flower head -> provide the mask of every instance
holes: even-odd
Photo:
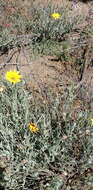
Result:
[[[30,123],[29,126],[29,130],[34,133],[35,133],[39,131],[39,129],[36,124],[32,123]]]
[[[55,18],[55,20],[60,18],[61,16],[61,14],[57,13],[52,13],[52,15],[51,15],[54,20]]]
[[[90,120],[92,127],[93,125],[93,118],[91,118]]]
[[[19,74],[19,71],[7,71],[6,76],[5,74],[6,80],[8,80],[10,82],[15,84],[21,81],[22,76]]]

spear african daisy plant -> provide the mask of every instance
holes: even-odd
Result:
[[[59,19],[60,19],[61,15],[62,14],[56,12],[51,14],[52,18],[56,20]]]
[[[91,118],[90,120],[92,127],[93,125],[93,118]]]
[[[8,71],[7,71],[5,76],[6,80],[10,82],[11,83],[15,84],[21,81],[22,76],[20,75],[19,71],[13,70],[15,71],[10,71],[12,70]]]
[[[30,123],[28,127],[29,127],[29,129],[32,133],[36,133],[39,132],[39,129],[36,124],[32,123]]]
[[[87,176],[87,171],[90,172],[92,171],[93,163],[93,128],[88,121],[90,117],[90,113],[84,110],[77,114],[77,118],[73,119],[73,109],[71,112],[71,107],[75,99],[71,96],[76,97],[76,91],[72,91],[64,92],[63,96],[66,103],[64,107],[62,107],[63,99],[60,95],[55,96],[47,92],[47,97],[48,95],[50,101],[46,105],[41,104],[34,96],[22,87],[21,76],[19,72],[15,71],[9,71],[6,74],[6,78],[9,82],[4,83],[6,84],[4,94],[1,87],[0,100],[0,168],[1,166],[1,162],[5,166],[3,183],[6,190],[12,190],[27,189],[38,190],[44,189],[51,190],[72,190],[79,190],[82,186],[82,180],[87,185],[91,181],[90,187],[93,187],[93,178],[92,174]],[[77,178],[74,179],[74,177],[77,173]],[[71,187],[69,189],[69,182]],[[71,183],[67,180],[70,179]],[[2,83],[0,85],[2,88]],[[13,83],[14,85],[10,85]],[[14,84],[18,83],[17,85]]]

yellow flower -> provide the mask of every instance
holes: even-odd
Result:
[[[35,133],[39,131],[39,129],[36,124],[32,123],[30,123],[29,126],[29,130],[34,133]]]
[[[0,86],[0,92],[2,92],[6,89],[5,88],[4,86]]]
[[[20,79],[23,77],[19,74],[19,71],[14,71],[16,70],[12,71],[10,70],[9,72],[8,70],[5,76],[7,81],[8,80],[10,82],[15,84],[21,81]]]
[[[92,127],[93,125],[93,118],[91,118],[90,120]]]
[[[61,14],[57,13],[52,13],[52,15],[51,15],[54,20],[55,18],[55,20],[60,18],[61,16]]]

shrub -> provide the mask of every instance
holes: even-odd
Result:
[[[63,189],[66,190],[71,189],[75,189],[79,190],[83,183],[89,187],[93,186],[93,177],[92,173],[93,153],[92,148],[93,150],[93,129],[89,121],[90,115],[89,111],[82,111],[77,114],[77,119],[73,121],[71,114],[71,105],[73,101],[74,89],[72,92],[68,90],[65,94],[65,107],[62,107],[63,96],[55,97],[49,94],[50,103],[45,105],[35,102],[34,98],[31,93],[24,89],[24,85],[23,82],[13,85],[6,81],[0,84],[4,86],[4,90],[1,90],[0,95],[0,149],[0,158],[4,164],[5,168],[3,173],[4,177],[4,181],[3,183],[6,189],[10,189],[14,190],[21,189],[29,189],[38,190],[36,189],[59,190]],[[30,123],[35,123],[33,124],[39,128],[35,131],[28,127]]]
[[[40,36],[39,40],[46,39],[50,39],[58,41],[62,41],[64,35],[72,31],[77,25],[80,21],[80,16],[72,16],[68,7],[64,7],[64,6],[60,8],[60,9],[56,7],[56,8],[50,4],[46,7],[37,7],[33,8],[32,13],[32,20],[30,26],[32,32],[36,34],[40,35]],[[60,15],[59,17],[55,19],[52,15],[55,13]]]

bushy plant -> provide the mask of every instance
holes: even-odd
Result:
[[[57,41],[62,41],[64,35],[70,32],[76,27],[80,20],[80,16],[73,16],[73,18],[70,14],[70,11],[68,7],[64,7],[64,6],[60,8],[54,7],[50,4],[46,7],[37,7],[33,8],[32,13],[32,18],[30,26],[32,32],[36,34],[40,35],[40,36],[39,40],[46,39],[53,39]],[[57,14],[59,15],[57,19],[55,15],[53,17],[53,14]]]
[[[0,158],[5,168],[3,172],[4,178],[4,182],[2,182],[7,190],[11,189],[14,190],[20,189],[47,190],[75,189],[79,190],[83,183],[89,187],[93,186],[92,164],[93,162],[93,139],[93,130],[92,126],[90,122],[90,114],[87,110],[83,112],[77,113],[77,119],[73,120],[71,115],[71,111],[69,113],[69,107],[71,109],[71,105],[73,100],[74,90],[70,94],[70,90],[65,93],[65,105],[66,107],[62,107],[63,96],[58,96],[54,98],[50,92],[49,95],[49,104],[44,105],[37,102],[35,100],[31,93],[24,89],[24,85],[21,81],[19,84],[14,84],[4,81],[6,82],[1,83],[2,88],[0,94]],[[37,131],[33,126],[38,128]]]

